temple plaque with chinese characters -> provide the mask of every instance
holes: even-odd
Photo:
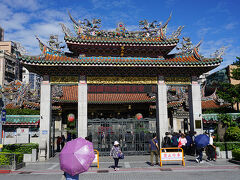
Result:
[[[53,84],[78,84],[79,79],[78,76],[51,76],[50,78],[50,82]]]
[[[172,84],[176,85],[177,84],[182,84],[180,85],[185,84],[191,84],[191,78],[189,77],[165,77],[165,83],[168,84]]]
[[[87,77],[87,84],[157,84],[157,77]]]

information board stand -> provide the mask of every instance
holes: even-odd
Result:
[[[162,168],[162,162],[165,161],[182,161],[182,165],[185,166],[184,156],[183,149],[181,148],[177,148],[178,147],[174,148],[161,148],[160,151],[160,165]]]

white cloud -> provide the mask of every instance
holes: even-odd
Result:
[[[235,28],[238,24],[238,22],[232,22],[228,24],[225,26],[226,31],[227,30],[231,30]]]
[[[92,0],[92,2],[94,9],[109,9],[117,7],[118,8],[124,7],[126,8],[131,6],[131,4],[129,0],[120,0],[122,1],[116,0]]]
[[[197,33],[198,37],[203,38],[207,33],[208,35],[208,31],[209,32],[213,29],[209,27],[205,27],[200,29],[197,31]]]
[[[166,7],[174,7],[174,6],[176,2],[176,0],[165,0],[165,2],[164,2]]]
[[[216,41],[213,40],[209,41],[204,41],[201,47],[200,48],[200,53],[204,55],[204,57],[210,57],[210,55],[214,53],[217,49],[219,49],[224,46],[225,47],[227,47],[223,56],[222,55],[223,61],[219,67],[213,70],[213,72],[214,72],[227,66],[228,65],[232,64],[236,59],[236,56],[239,56],[240,48],[240,46],[234,46],[234,39],[230,38],[223,38]]]
[[[0,20],[3,19],[5,19],[12,15],[12,11],[7,7],[9,6],[4,5],[6,4],[0,3],[0,9],[1,15],[0,16]]]
[[[41,7],[40,2],[39,4],[37,0],[3,0],[3,4],[4,3],[10,7],[16,9],[23,9],[27,10],[31,11],[29,10],[33,11],[39,9]]]
[[[0,20],[0,24],[2,24],[2,26],[6,31],[10,31],[15,30],[24,29],[26,24],[29,20],[29,16],[25,13],[16,13],[11,16],[10,16],[7,18]]]

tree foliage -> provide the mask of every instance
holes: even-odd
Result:
[[[218,120],[223,123],[223,125],[227,126],[228,127],[237,126],[237,122],[235,121],[233,121],[232,116],[228,114],[219,114],[218,116]]]
[[[229,127],[226,132],[225,136],[225,140],[228,141],[240,141],[240,128],[238,127]]]
[[[232,70],[232,78],[238,80],[240,80],[240,57],[236,57],[237,59],[233,64],[233,65],[237,65],[237,68]]]
[[[222,99],[227,102],[232,104],[236,103],[238,99],[239,93],[237,90],[237,89],[234,85],[227,83],[220,83],[220,86],[217,91],[217,95]]]

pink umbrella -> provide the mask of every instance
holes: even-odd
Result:
[[[91,165],[93,160],[94,160],[95,156],[94,152],[93,145],[92,143],[80,137],[80,138],[75,139],[66,143],[66,144],[60,153],[59,157],[60,159],[60,166],[61,170],[62,170],[73,176],[84,172],[88,170]]]

